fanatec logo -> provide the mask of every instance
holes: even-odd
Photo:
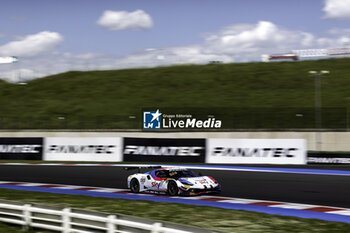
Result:
[[[39,145],[0,145],[0,153],[40,153],[39,149],[43,146]]]
[[[126,145],[124,150],[124,154],[137,155],[143,155],[164,156],[200,156],[200,151],[204,150],[204,147],[190,146],[144,146],[130,145]]]
[[[217,156],[238,157],[271,157],[275,158],[280,157],[292,158],[296,156],[295,153],[299,149],[297,148],[237,148],[219,147],[215,147],[212,152],[212,156]]]
[[[61,153],[70,154],[68,153],[77,154],[81,154],[79,153],[86,154],[111,154],[115,153],[114,148],[117,146],[113,145],[50,145],[48,149],[47,150],[48,153]]]

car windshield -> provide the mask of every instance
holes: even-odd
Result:
[[[176,170],[172,171],[169,171],[169,177],[177,179],[177,178],[188,177],[197,177],[197,175],[193,172],[189,170]]]

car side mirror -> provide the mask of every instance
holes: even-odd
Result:
[[[150,180],[151,179],[150,175],[147,175],[147,179]]]

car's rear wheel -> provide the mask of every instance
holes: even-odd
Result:
[[[135,178],[133,178],[130,183],[130,186],[131,192],[136,193],[138,193],[140,190],[140,185],[137,179]]]
[[[167,192],[170,196],[173,196],[178,195],[179,192],[178,187],[176,183],[177,182],[171,181],[168,183]]]

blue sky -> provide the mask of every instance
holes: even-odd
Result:
[[[148,67],[184,63],[205,64],[212,60],[219,60],[225,62],[246,62],[259,60],[262,54],[279,53],[288,52],[295,49],[336,48],[349,45],[350,31],[350,0],[295,0],[291,1],[271,0],[179,0],[175,1],[165,0],[43,0],[16,0],[10,1],[0,0],[0,56],[19,56],[19,64],[0,64],[0,75],[9,80],[28,79],[69,70],[116,69],[131,67]]]

